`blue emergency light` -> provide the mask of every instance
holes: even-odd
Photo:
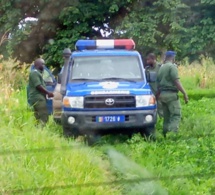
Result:
[[[77,41],[75,46],[77,51],[78,49],[79,51],[83,50],[87,50],[100,49],[122,49],[131,50],[135,49],[135,44],[133,40],[131,39],[114,39],[116,40],[110,39],[104,39],[102,40],[79,40]]]

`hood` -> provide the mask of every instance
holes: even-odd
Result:
[[[71,83],[67,84],[67,90],[66,95],[69,96],[77,96],[94,95],[99,94],[97,95],[108,94],[125,94],[142,95],[151,94],[151,91],[149,85],[144,82],[122,82],[108,81],[105,81],[101,82],[81,82]]]

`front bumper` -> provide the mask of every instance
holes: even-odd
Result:
[[[138,129],[142,128],[156,124],[157,117],[157,113],[156,109],[154,110],[137,110],[129,111],[131,110],[123,111],[101,111],[85,112],[81,111],[77,112],[65,112],[65,110],[62,114],[61,121],[63,126],[77,129],[81,132],[92,131],[98,131],[96,130],[102,131],[106,130],[129,129]],[[95,121],[95,117],[98,116],[106,116],[108,115],[124,115],[126,119],[125,122],[113,123],[100,123]],[[74,117],[76,121],[72,124],[68,124],[68,119],[70,117]],[[144,118],[148,115],[151,115],[153,119],[152,120],[151,122],[147,122]]]

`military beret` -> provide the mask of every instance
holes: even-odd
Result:
[[[167,56],[172,57],[176,56],[176,52],[174,51],[168,51],[164,54]]]

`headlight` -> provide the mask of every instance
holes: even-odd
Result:
[[[84,104],[83,106],[84,102],[84,97],[80,96],[74,97],[67,97],[67,96],[63,98],[63,103],[64,107],[75,108],[83,108]]]
[[[136,97],[135,95],[136,101],[136,107],[142,107],[154,105],[156,103],[155,98],[153,95],[137,95]]]

